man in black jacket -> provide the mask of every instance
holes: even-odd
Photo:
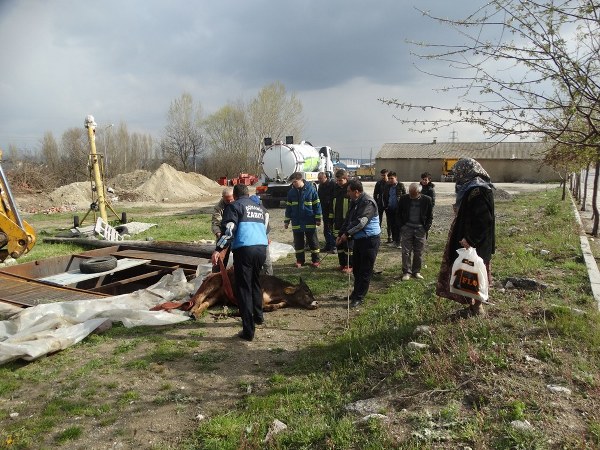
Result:
[[[398,203],[401,196],[406,194],[406,190],[403,184],[398,181],[396,172],[390,171],[388,174],[388,180],[384,188],[382,198],[383,206],[386,213],[386,218],[388,226],[388,233],[390,231],[393,243],[397,248],[401,248],[400,235],[400,228],[397,222],[398,208]]]
[[[431,175],[428,171],[421,174],[421,179],[420,183],[422,187],[421,194],[426,195],[430,197],[432,201],[432,206],[435,206],[435,185],[431,181]]]
[[[377,181],[374,188],[373,197],[377,205],[378,209],[380,225],[383,230],[382,220],[384,213],[383,191],[388,179],[388,170],[384,168],[380,170],[381,179]],[[391,230],[388,223],[387,232],[387,241],[388,243],[392,242],[391,234]]]
[[[431,198],[421,193],[422,186],[418,183],[411,183],[409,186],[409,193],[401,197],[399,201],[397,218],[400,229],[400,234],[402,249],[402,267],[403,273],[402,280],[405,281],[409,280],[411,276],[418,279],[424,279],[420,272],[422,265],[422,254],[425,246],[427,234],[432,224],[433,219]]]

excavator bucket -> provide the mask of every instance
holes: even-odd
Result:
[[[9,256],[16,259],[30,251],[35,244],[36,239],[35,232],[31,226],[21,218],[19,211],[13,196],[6,176],[0,164],[0,262],[5,260]],[[0,162],[3,154],[0,150]]]

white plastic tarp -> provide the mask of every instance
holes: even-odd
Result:
[[[33,360],[47,354],[64,349],[79,342],[108,320],[112,322],[120,322],[127,327],[146,325],[164,325],[182,322],[191,318],[180,310],[164,311],[149,311],[153,307],[167,301],[187,300],[198,288],[211,269],[210,265],[200,265],[198,269],[196,278],[188,282],[182,269],[178,269],[171,274],[165,276],[153,286],[128,294],[106,298],[44,304],[21,310],[9,320],[0,321],[0,364],[17,359]],[[273,242],[269,246],[272,262],[294,251],[291,245]]]
[[[178,269],[172,274],[167,275],[151,287],[128,294],[106,298],[42,304],[22,310],[9,320],[0,321],[0,364],[19,358],[32,360],[49,353],[64,349],[79,342],[107,320],[114,322],[122,322],[125,327],[132,327],[142,325],[167,325],[189,320],[189,316],[180,312],[150,311],[155,305],[172,300],[187,299],[201,281],[196,279],[187,283],[182,269]]]

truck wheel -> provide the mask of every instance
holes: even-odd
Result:
[[[117,267],[117,259],[112,256],[106,256],[100,257],[91,258],[80,263],[80,271],[87,274],[98,273],[108,271],[113,269]]]

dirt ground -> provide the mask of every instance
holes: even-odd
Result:
[[[165,334],[168,338],[194,348],[194,358],[152,365],[135,379],[130,378],[131,372],[112,371],[106,375],[106,381],[117,387],[106,392],[107,397],[117,397],[128,391],[138,392],[140,396],[125,406],[114,424],[101,424],[94,417],[77,417],[77,425],[86,430],[81,437],[69,444],[72,449],[176,448],[202,419],[226,411],[249,393],[256,393],[265,389],[268,378],[293,361],[300,350],[306,349],[308,345],[342,333],[359,310],[350,310],[345,298],[347,291],[318,296],[319,308],[315,310],[285,309],[265,314],[265,324],[258,327],[254,342],[242,341],[235,336],[241,328],[241,319],[224,314],[222,307],[213,310],[198,321],[167,329]],[[446,234],[452,215],[453,183],[436,183],[437,198],[433,231]],[[119,342],[115,341],[93,347],[94,354],[89,354],[91,348],[81,345],[69,349],[73,361],[87,361],[91,358],[100,360],[113,358]],[[283,228],[283,209],[271,209],[271,240],[287,243],[292,243],[292,232]],[[382,244],[375,270],[382,270],[386,265],[399,263],[400,250]],[[295,272],[309,280],[312,268],[299,269],[291,268],[291,263],[275,262],[275,274]],[[511,185],[500,190],[504,196],[526,191],[547,189],[548,185]],[[323,258],[322,270],[331,272],[331,277],[347,277],[349,285],[352,278],[335,271],[337,259],[333,254]],[[183,210],[190,211],[190,203],[161,203],[165,214],[173,214]],[[219,200],[219,188],[213,194],[194,204],[194,208],[205,208],[213,205]],[[31,402],[30,412],[35,414],[35,398],[43,392],[22,393],[16,401]],[[133,360],[142,356],[148,348],[142,345],[118,358]],[[372,283],[372,290],[384,289],[390,282],[377,274]],[[169,401],[157,402],[157,398],[165,395],[164,384],[169,383],[179,395],[170,394]],[[426,280],[435,278],[437,267],[423,270]],[[20,205],[36,201],[41,204],[43,200],[21,197],[17,199]],[[372,193],[374,183],[365,183],[365,192]],[[124,203],[122,207],[141,206],[145,203]],[[156,201],[145,205],[157,206]]]

